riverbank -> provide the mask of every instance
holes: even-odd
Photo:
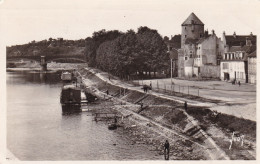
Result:
[[[47,70],[50,71],[67,70],[73,70],[83,66],[87,66],[87,64],[83,63],[59,63],[53,62],[51,63],[47,63]],[[33,71],[40,71],[41,69],[40,64],[38,63],[33,63],[27,62],[29,63],[26,63],[22,65],[18,65],[17,67],[13,68],[6,68],[7,71],[30,71],[28,70]]]
[[[169,99],[162,98],[153,94],[149,94],[149,96],[145,97],[143,92],[139,90],[135,91],[130,84],[120,83],[118,79],[111,77],[110,81],[107,75],[100,78],[100,76],[106,74],[92,69],[81,69],[82,76],[85,80],[89,81],[88,85],[92,84],[91,86],[95,88],[94,91],[97,93],[104,93],[108,89],[113,98],[120,102],[131,103],[126,106],[119,105],[118,110],[123,111],[128,111],[136,116],[142,116],[142,118],[150,120],[145,124],[149,127],[149,122],[154,121],[152,122],[157,123],[164,128],[173,131],[179,135],[168,138],[183,138],[179,136],[180,135],[185,137],[205,147],[196,149],[199,152],[203,154],[199,159],[255,159],[255,153],[256,123],[252,121],[239,118],[224,114],[220,114],[216,117],[213,116],[214,112],[204,107],[194,106],[190,106],[188,111],[183,111],[183,104]],[[233,130],[241,134],[246,134],[247,136],[243,147],[234,147],[232,151],[229,150],[229,145],[232,133]],[[142,102],[145,109],[140,112],[140,104],[136,103],[141,98],[143,98]],[[215,146],[214,151],[208,150]],[[165,135],[165,132],[158,133]],[[148,136],[153,136],[151,132]],[[174,147],[177,147],[174,142],[173,141]],[[221,149],[225,152],[224,155]],[[214,153],[215,156],[210,156]],[[188,146],[181,146],[186,148]],[[192,156],[192,153],[188,153]]]
[[[132,144],[140,146],[145,145],[149,145],[149,151],[157,152],[158,157],[150,159],[163,159],[163,144],[166,139],[170,141],[171,149],[170,160],[183,160],[192,159],[196,160],[217,159],[255,159],[256,155],[255,151],[256,135],[256,122],[225,114],[216,114],[201,103],[188,103],[188,109],[186,112],[183,107],[183,102],[173,97],[151,91],[147,94],[142,91],[141,87],[137,87],[131,84],[124,82],[117,78],[95,69],[91,69],[84,66],[80,66],[76,68],[80,74],[87,89],[91,92],[99,97],[100,101],[107,101],[106,107],[111,106],[106,110],[116,112],[123,116],[123,119],[119,121],[122,126],[120,131],[115,132],[127,134]],[[233,131],[240,135],[245,135],[244,142],[244,146],[234,145],[231,150],[229,149],[230,141]],[[98,111],[103,111],[106,108],[96,109]],[[109,96],[104,92],[109,89]],[[141,102],[144,108],[141,111]]]

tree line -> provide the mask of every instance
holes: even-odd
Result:
[[[129,30],[124,33],[117,30],[109,31],[103,30],[96,32],[94,32],[92,37],[86,38],[86,44],[85,48],[86,60],[91,67],[95,67],[112,74],[118,76],[122,78],[127,78],[132,75],[137,75],[138,73],[141,77],[145,71],[151,76],[151,72],[158,72],[164,70],[169,69],[169,56],[167,53],[167,47],[164,40],[158,32],[145,26],[146,27],[139,27],[137,31]]]

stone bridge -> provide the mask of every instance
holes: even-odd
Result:
[[[35,62],[40,63],[42,70],[45,71],[47,70],[47,63],[53,62],[70,63],[86,63],[86,61],[84,59],[75,57],[59,57],[55,58],[43,56],[39,56],[35,57],[36,56],[31,57],[29,56],[27,57],[17,57],[7,58],[6,64],[9,65],[13,63],[30,61],[31,62]]]

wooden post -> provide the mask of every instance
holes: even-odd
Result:
[[[170,62],[171,60],[171,85],[172,83],[172,77],[173,70],[172,66],[173,68],[172,60],[171,58]]]

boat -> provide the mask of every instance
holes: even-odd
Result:
[[[113,124],[109,124],[108,127],[109,130],[113,130],[117,129],[117,124],[115,123],[111,123]]]
[[[81,112],[81,90],[80,86],[77,85],[77,81],[74,80],[76,79],[71,72],[64,72],[63,74],[62,72],[61,78],[63,82],[63,84],[60,97],[60,101],[62,108],[62,112],[65,113],[70,113]]]

